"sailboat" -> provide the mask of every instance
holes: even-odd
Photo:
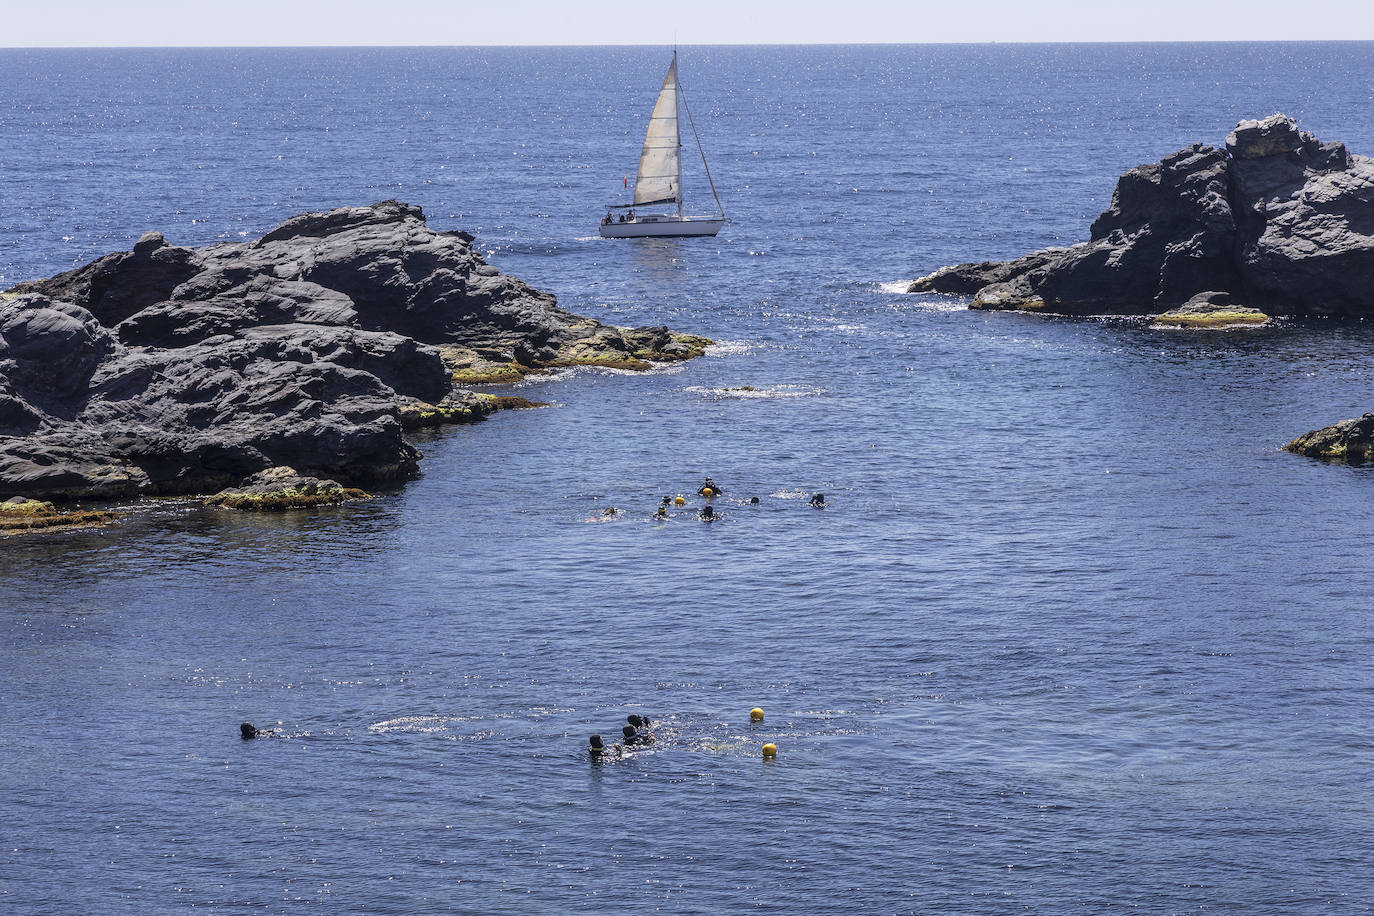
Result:
[[[651,115],[640,157],[632,204],[612,205],[598,227],[600,235],[607,238],[715,236],[725,222],[725,216],[678,79],[677,55],[675,51]],[[681,171],[680,114],[685,111],[719,210],[719,216],[701,217],[684,216]],[[676,214],[639,214],[635,209],[676,203]],[[628,211],[617,218],[610,210]]]

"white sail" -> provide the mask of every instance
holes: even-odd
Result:
[[[640,159],[634,192],[634,206],[679,202],[681,185],[678,101],[677,61],[674,54],[651,116]]]

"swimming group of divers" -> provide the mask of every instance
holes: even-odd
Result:
[[[607,745],[600,734],[592,734],[589,739],[589,754],[594,761],[621,756],[632,751],[652,745],[656,739],[650,730],[651,722],[649,717],[631,713],[627,718],[627,724],[622,727],[622,742]]]
[[[702,521],[710,522],[718,520],[722,517],[709,502],[714,496],[724,496],[724,491],[709,475],[697,493],[709,501],[697,514]],[[668,510],[670,505],[683,506],[686,500],[681,496],[675,497],[664,495],[653,516],[654,519],[668,519]],[[810,498],[809,503],[814,508],[825,508],[825,498],[824,493],[818,492]],[[596,521],[612,518],[622,511],[615,507],[609,507],[603,511],[602,519],[590,519]],[[752,504],[758,504],[761,500],[755,495],[748,500]]]

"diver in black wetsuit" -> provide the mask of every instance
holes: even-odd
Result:
[[[825,498],[823,493],[818,492],[810,499],[810,505],[815,508],[825,508]]]
[[[272,737],[277,735],[275,729],[259,729],[250,723],[245,722],[240,725],[240,735],[243,740],[250,740],[261,737]]]
[[[589,754],[593,761],[598,761],[610,757],[617,757],[621,755],[622,751],[621,745],[615,744],[608,746],[604,745],[603,739],[600,735],[594,734],[589,738]]]
[[[711,490],[711,495],[723,495],[723,491],[718,484],[715,483],[713,479],[708,476],[702,486],[698,491],[698,495],[707,496],[707,490]]]
[[[654,743],[655,739],[651,733],[639,731],[635,726],[628,724],[622,728],[623,741],[626,749],[638,746],[646,746]]]

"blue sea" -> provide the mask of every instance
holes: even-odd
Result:
[[[682,47],[680,77],[729,222],[716,239],[600,240],[596,220],[624,194],[671,48],[0,50],[0,287],[71,268],[158,230],[185,246],[253,238],[294,213],[395,198],[422,206],[434,227],[472,231],[491,263],[609,324],[668,324],[718,341],[703,359],[639,374],[580,368],[508,389],[553,404],[423,436],[423,477],[373,500],[333,510],[260,517],[198,510],[186,499],[140,503],[113,529],[0,541],[0,909],[7,913],[292,912],[433,913],[1344,913],[1374,909],[1374,470],[1323,465],[1279,450],[1292,436],[1374,408],[1374,326],[1321,320],[1224,333],[1153,331],[1138,321],[967,312],[958,298],[904,295],[905,281],[944,265],[1082,241],[1122,171],[1199,141],[1218,145],[1238,120],[1283,111],[1319,137],[1374,154],[1374,43]],[[653,717],[658,743],[626,758],[595,765],[585,751],[589,734],[615,735],[629,712]],[[685,158],[689,213],[714,210],[699,162]],[[696,520],[705,475],[724,487],[715,524]],[[240,741],[240,721],[278,730],[271,740]],[[654,522],[660,496],[679,494],[688,505]]]

